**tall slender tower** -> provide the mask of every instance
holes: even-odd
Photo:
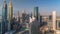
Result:
[[[9,23],[8,30],[10,30],[11,26],[11,21],[13,17],[13,11],[12,0],[10,0],[8,7],[8,17]]]
[[[20,22],[20,18],[19,11],[18,12],[18,22]]]
[[[26,15],[25,8],[22,12],[22,21],[25,22],[25,17]]]
[[[53,30],[56,30],[56,11],[53,11],[52,14],[52,22]]]
[[[7,18],[7,7],[6,0],[4,0],[2,11],[2,20],[6,20]]]
[[[38,7],[35,7],[34,10],[34,15],[38,21]]]
[[[17,17],[17,21],[20,22],[20,17],[19,12],[18,10]]]
[[[3,6],[2,9],[2,34],[4,34],[7,30],[7,7],[6,0],[4,0]]]
[[[35,25],[37,26],[33,25],[34,26],[33,29],[33,34],[39,34],[39,30],[40,22],[39,23],[40,20],[38,10],[39,12],[39,7],[37,6],[38,7],[34,7],[34,17],[37,19],[33,22],[36,22],[32,24],[37,24]]]

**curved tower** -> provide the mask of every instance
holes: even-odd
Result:
[[[8,7],[8,10],[9,20],[12,20],[13,16],[13,11],[12,0],[10,0]]]
[[[8,23],[7,25],[7,5],[6,0],[4,0],[3,6],[2,9],[2,34],[3,34],[8,30],[7,27]]]
[[[6,0],[4,0],[3,6],[2,9],[2,19],[3,21],[7,19],[7,7]]]
[[[10,30],[11,26],[11,21],[13,17],[13,11],[12,0],[10,0],[8,7],[8,17],[9,23],[8,30]]]

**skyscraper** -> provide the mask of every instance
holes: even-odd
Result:
[[[33,22],[31,29],[32,29],[32,33],[35,34],[39,34],[39,32],[40,20],[38,11],[38,7],[34,7],[34,14],[35,20]]]
[[[52,14],[52,25],[54,31],[56,28],[56,11],[53,11]]]
[[[34,15],[38,21],[38,7],[35,7],[34,10]]]
[[[17,21],[20,22],[20,17],[19,12],[18,10],[17,17]]]
[[[22,12],[22,21],[25,22],[25,21],[26,17],[25,19],[26,15],[25,8]]]
[[[7,18],[7,7],[6,0],[4,0],[2,11],[2,20],[6,20]]]
[[[40,17],[40,27],[43,25],[42,18],[41,14]]]
[[[4,0],[3,6],[2,9],[2,34],[4,34],[7,30],[7,7],[6,0]]]
[[[49,20],[52,20],[52,15],[49,15]]]
[[[10,24],[11,26],[11,21],[13,17],[13,11],[12,0],[10,0],[8,7],[8,16],[9,24],[8,29],[9,31],[11,27]]]

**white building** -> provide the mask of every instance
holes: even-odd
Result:
[[[53,30],[56,30],[56,11],[53,11],[52,14],[52,26]]]

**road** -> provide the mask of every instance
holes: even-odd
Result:
[[[29,30],[23,30],[25,31],[21,31],[14,34],[29,34]]]

